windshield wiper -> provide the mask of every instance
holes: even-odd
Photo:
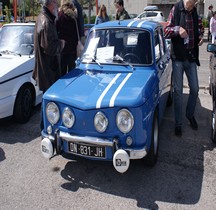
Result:
[[[21,57],[22,55],[19,53],[17,53],[12,51],[6,50],[2,50],[4,51],[0,51],[1,56],[3,54],[8,54],[17,55]]]
[[[99,65],[101,69],[102,68],[104,67],[100,64],[101,63],[97,61],[97,59],[92,56],[88,54],[83,54],[84,59],[85,58],[89,58],[93,60],[91,61],[94,62],[98,64],[98,67]]]
[[[120,61],[130,66],[132,69],[133,71],[135,69],[133,65],[132,65],[128,62],[123,59],[125,58],[123,58],[117,54],[115,54],[117,55],[113,57],[114,62],[116,59],[116,61]]]

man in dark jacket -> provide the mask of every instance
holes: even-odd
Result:
[[[55,19],[58,13],[58,4],[57,0],[45,0],[42,10],[37,19],[35,27],[34,38],[35,60],[35,65],[33,73],[33,78],[35,79],[40,90],[44,92],[59,78],[60,74],[60,54],[63,49],[65,44],[65,40],[59,40],[55,24]]]
[[[198,129],[198,125],[195,119],[194,115],[199,88],[197,70],[197,65],[200,66],[199,59],[199,46],[202,44],[203,40],[202,36],[204,31],[201,20],[198,16],[197,11],[195,7],[196,0],[181,0],[176,3],[172,9],[168,18],[168,24],[165,28],[165,38],[171,38],[172,43],[171,46],[171,54],[173,69],[174,93],[174,100],[175,122],[175,136],[182,136],[182,115],[183,93],[183,75],[185,71],[187,77],[190,90],[189,96],[186,109],[186,116],[190,123],[192,129],[196,130]]]
[[[130,17],[127,11],[125,10],[124,5],[124,1],[122,0],[115,0],[114,5],[115,3],[116,11],[116,15],[115,19],[117,20],[130,19]]]

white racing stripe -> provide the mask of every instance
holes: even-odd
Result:
[[[109,107],[114,107],[114,103],[117,96],[120,91],[124,85],[130,77],[132,74],[133,73],[129,73],[121,83],[117,89],[116,90],[111,98],[110,102]]]
[[[146,22],[146,20],[145,20],[141,22],[137,25],[137,27],[141,27],[144,22]]]
[[[134,20],[130,22],[127,26],[128,27],[130,27],[133,23],[137,21],[138,20]]]
[[[105,95],[111,87],[121,74],[119,73],[118,73],[109,84],[105,89],[101,95],[100,96],[98,100],[97,99],[96,107],[98,110],[101,106],[101,103]]]

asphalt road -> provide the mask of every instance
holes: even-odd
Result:
[[[153,168],[149,168],[143,165],[142,161],[132,161],[128,171],[124,174],[120,174],[114,170],[112,163],[86,160],[81,158],[75,158],[71,160],[58,156],[50,160],[44,159],[41,154],[39,149],[40,141],[40,107],[37,108],[29,123],[21,125],[17,124],[12,121],[5,121],[0,123],[0,210],[27,210],[50,209],[54,210],[61,209],[91,209],[95,210],[102,209],[126,209],[130,210],[139,209],[155,209],[166,210],[173,209],[216,210],[216,145],[211,142],[211,113],[212,105],[211,98],[208,92],[208,59],[209,55],[206,51],[206,44],[205,42],[200,51],[201,66],[199,70],[200,87],[199,98],[197,105],[196,115],[199,125],[198,131],[193,131],[190,127],[186,118],[184,118],[183,135],[180,139],[174,135],[173,107],[168,108],[164,118],[160,127],[160,140],[159,157],[157,165]],[[187,81],[185,79],[184,97],[185,105],[188,95]]]

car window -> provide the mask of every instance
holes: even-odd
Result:
[[[165,54],[166,50],[166,44],[164,39],[163,38],[163,30],[161,29],[159,29],[155,31],[154,40],[155,40],[154,43],[155,52],[156,60],[157,61]]]
[[[33,53],[34,35],[34,25],[30,26],[25,25],[27,26],[19,25],[21,26],[16,25],[12,25],[10,26],[6,26],[2,28],[0,35],[0,51],[1,55],[3,53],[9,54],[14,53],[24,55],[28,55]]]
[[[154,12],[147,12],[146,15],[146,17],[154,17],[158,15],[158,13]]]
[[[143,30],[125,29],[110,29],[96,30],[92,31],[89,35],[89,39],[87,41],[85,51],[82,60],[84,62],[88,62],[94,59],[101,63],[110,64],[117,64],[121,63],[116,57],[120,56],[123,60],[132,64],[143,65],[150,65],[152,62],[152,45],[149,31]]]

